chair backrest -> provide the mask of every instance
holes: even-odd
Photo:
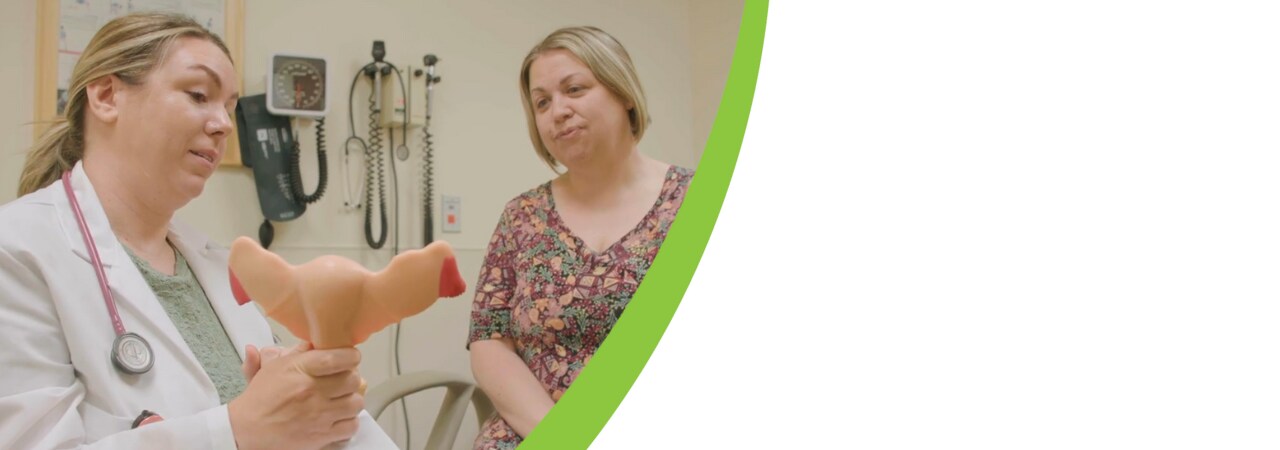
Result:
[[[396,376],[368,390],[365,399],[366,410],[376,419],[392,403],[406,396],[426,390],[441,387],[446,388],[446,394],[424,449],[429,450],[448,450],[452,448],[469,403],[474,403],[478,424],[482,425],[495,411],[491,402],[476,385],[469,380],[450,373],[439,371],[419,371]]]

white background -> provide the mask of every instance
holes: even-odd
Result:
[[[1280,11],[1269,2],[1064,1],[1060,2],[773,2],[751,121],[731,188],[707,252],[671,326],[648,366],[593,448],[1036,448],[1278,448],[1280,442],[1280,87]]]

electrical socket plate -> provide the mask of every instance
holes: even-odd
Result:
[[[442,196],[442,211],[441,220],[443,233],[461,233],[461,200],[460,196],[447,196]]]

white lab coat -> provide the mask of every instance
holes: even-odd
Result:
[[[236,449],[226,406],[220,404],[216,388],[113,233],[100,203],[79,163],[72,172],[72,185],[94,239],[124,327],[148,340],[154,353],[154,366],[148,373],[130,376],[115,369],[109,357],[115,334],[81,233],[61,181],[0,207],[0,448]],[[268,324],[255,306],[235,304],[228,282],[228,251],[194,230],[177,223],[171,223],[168,238],[188,262],[242,359],[245,345],[270,346],[274,342]],[[396,448],[394,444],[366,412],[362,411],[359,431],[347,448]],[[165,420],[130,430],[131,423],[145,409],[160,414]]]

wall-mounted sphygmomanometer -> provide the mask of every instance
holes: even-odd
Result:
[[[325,58],[298,55],[276,54],[271,56],[267,77],[267,93],[241,98],[237,107],[237,121],[243,163],[253,169],[260,203],[265,219],[259,230],[259,237],[263,247],[268,247],[275,236],[271,221],[286,221],[296,219],[306,211],[306,205],[318,201],[325,191],[328,176],[324,134],[324,122],[328,107],[328,64]],[[315,190],[309,194],[304,191],[300,167],[301,149],[290,117],[314,119],[317,149],[318,181]]]
[[[328,78],[327,71],[328,63],[325,58],[276,54],[271,57],[267,94],[268,108],[273,114],[286,116],[303,117],[323,120],[328,109],[327,82]]]

